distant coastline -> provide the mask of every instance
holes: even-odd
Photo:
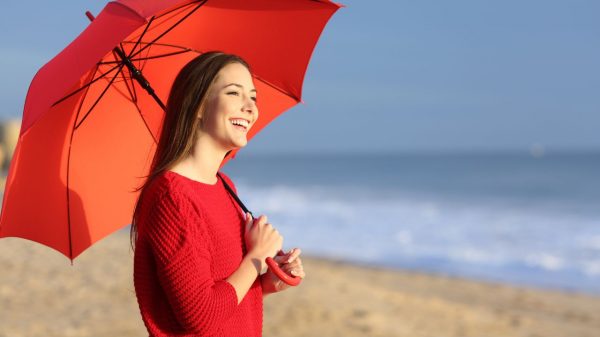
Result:
[[[14,152],[19,136],[21,124],[21,119],[4,119],[0,121],[0,189],[3,195],[6,179],[6,177]]]

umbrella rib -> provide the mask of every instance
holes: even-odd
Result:
[[[143,61],[153,59],[160,58],[177,55],[192,51],[194,50],[190,49],[185,49],[185,50],[174,52],[163,54],[156,55],[139,58],[130,59],[132,62],[137,61]],[[108,61],[104,62],[100,62],[100,64],[114,64],[119,62],[121,61]]]
[[[155,59],[160,58],[177,55],[185,53],[192,51],[191,49],[187,49],[185,50],[174,52],[150,56],[143,58],[132,59],[132,61],[137,61]]]
[[[161,43],[155,42],[154,43],[150,42],[140,42],[146,45],[150,45],[151,44],[155,46],[162,46],[175,48],[184,49],[184,50],[189,49],[188,47],[184,47],[177,45],[165,43]],[[123,43],[128,44],[134,43],[130,41],[123,41]]]
[[[51,107],[53,107],[79,92],[87,88],[97,81],[99,80],[121,66],[121,65],[118,64],[113,67],[104,73],[100,76],[87,83],[81,87],[74,91],[68,94],[54,103],[53,103]],[[96,64],[100,66],[101,63]],[[96,72],[97,70],[99,68],[96,68]]]
[[[73,261],[72,237],[71,234],[71,219],[70,196],[69,192],[70,190],[69,177],[70,167],[71,149],[72,149],[71,145],[73,140],[74,134],[74,127],[71,131],[67,159],[67,164],[66,171],[67,169],[66,188],[67,212],[68,233],[69,239],[69,258],[71,258],[71,264]],[[75,124],[80,112],[83,105],[84,100],[82,99],[78,106],[77,113],[74,122]],[[89,76],[93,78],[97,71],[100,65],[96,65],[95,70]],[[86,93],[83,95],[85,96],[90,87],[90,86],[85,87]]]
[[[156,17],[156,18],[160,18],[171,13],[176,11],[180,9],[185,7],[190,6],[195,2],[199,2],[202,0],[198,0],[198,1],[191,2],[187,4],[183,4],[183,5],[176,7]],[[206,0],[203,1],[206,2]]]
[[[174,24],[145,46],[141,48],[140,49],[140,50],[130,56],[135,56],[139,54],[144,50],[166,35],[168,33],[186,19],[207,2],[207,0],[203,0],[193,9],[182,18],[180,19]]]
[[[76,113],[74,124],[76,124],[76,122],[78,119],[82,108],[84,103],[84,99],[82,99],[79,103],[79,105],[77,109],[77,115]],[[86,91],[83,96],[86,97],[89,90],[90,86],[89,86],[85,88]],[[97,73],[99,66],[97,65],[95,70],[92,75]]]
[[[119,65],[119,70],[115,76],[111,79],[109,83],[102,92],[79,123],[77,123],[74,129],[78,129],[79,127],[85,120],[90,114],[91,112],[99,102],[100,100],[111,86],[121,70],[123,66],[124,65]]]
[[[297,101],[297,102],[301,102],[301,99],[290,93],[273,84],[268,81],[257,75],[252,75],[256,78],[262,82],[266,84],[276,90],[293,99]]]
[[[141,34],[140,39],[146,32],[149,29],[151,22],[157,19],[161,18],[179,10],[186,7],[190,7],[194,5],[194,3],[200,2],[202,0],[196,0],[198,1],[193,1],[189,3],[178,6],[169,10],[168,11],[157,16],[153,16],[149,21],[143,33]],[[128,57],[129,57],[133,56],[132,55],[131,53]],[[205,3],[208,0],[204,0]],[[200,4],[201,7],[204,4]]]
[[[131,60],[133,61],[147,60],[160,58],[177,55],[193,51],[192,49],[188,49],[184,50],[175,52],[150,56],[143,58],[135,59]]]
[[[154,21],[155,17],[152,17],[148,22],[144,30],[133,47],[127,57],[130,58],[135,50],[139,45],[142,39],[147,32],[149,28],[153,21]]]
[[[138,111],[138,114],[142,120],[148,132],[152,138],[155,144],[158,144],[158,140],[155,137],[146,121],[147,120],[143,117],[142,112],[140,108],[137,104],[137,102],[132,102]]]
[[[143,33],[140,36],[133,48],[132,47],[128,56],[127,54],[127,59],[129,59],[132,65],[133,64],[134,60],[130,59],[134,53],[136,48],[140,45],[142,39],[149,29],[150,25],[154,21],[154,17],[152,17],[149,21],[145,28]],[[140,72],[144,67],[146,63],[146,61],[142,61],[144,62],[138,60],[137,62],[139,63],[137,68],[138,68]],[[150,53],[150,49],[148,49],[146,53],[146,57]],[[133,75],[131,71],[129,73]]]

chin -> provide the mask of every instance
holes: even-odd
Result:
[[[232,150],[234,150],[242,148],[246,146],[248,142],[246,141],[239,141],[237,142],[233,142],[232,145]]]

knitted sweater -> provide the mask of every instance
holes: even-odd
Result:
[[[134,258],[134,285],[142,318],[151,336],[261,336],[263,304],[260,277],[256,281],[238,306],[235,288],[225,280],[239,267],[245,252],[244,241],[244,213],[229,194],[220,179],[213,185],[201,183],[170,171],[165,171],[150,183],[143,194],[138,221],[138,235]],[[224,174],[220,173],[232,189],[237,192],[231,180]]]

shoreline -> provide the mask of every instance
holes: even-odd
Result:
[[[491,278],[460,275],[459,273],[445,272],[421,269],[413,267],[408,267],[392,263],[376,263],[324,256],[302,254],[307,258],[312,260],[327,261],[337,265],[352,266],[367,270],[371,270],[374,272],[397,272],[400,274],[417,274],[434,278],[446,278],[458,281],[470,281],[476,283],[483,283],[492,286],[506,286],[527,291],[538,291],[555,293],[561,293],[567,295],[577,295],[593,297],[600,299],[600,292],[590,291],[583,288],[571,288],[548,285],[548,286],[536,284],[534,282],[528,283],[519,283],[506,280],[500,280]]]
[[[409,270],[402,270],[358,264],[346,261],[303,256],[307,277],[299,287],[265,297],[263,336],[530,336],[561,337],[565,336],[594,337],[600,330],[600,298],[593,295],[517,286]],[[132,282],[132,253],[128,244],[128,236],[115,233],[91,247],[71,264],[67,258],[47,247],[17,238],[0,239],[0,304],[0,337],[11,336],[141,336],[146,334],[138,309]]]
[[[304,310],[296,309],[290,304],[274,311],[271,307],[265,316],[266,326],[272,326],[274,336],[311,336],[310,330],[293,333],[285,333],[275,324],[278,320],[305,314],[298,321],[310,320],[311,316],[305,312],[317,313],[328,324],[319,324],[319,334],[326,336],[559,336],[596,336],[600,328],[600,298],[590,295],[511,286],[507,284],[484,282],[469,279],[426,273],[357,266],[350,263],[322,260],[308,259],[306,264],[319,270],[314,280],[305,280],[303,294],[293,294],[294,290],[279,295],[282,303],[299,301]],[[334,297],[326,301],[316,302],[307,299],[319,298],[323,294]],[[337,331],[342,326],[348,327],[343,331]],[[333,268],[337,270],[333,273],[326,273]],[[310,266],[306,273],[310,277]],[[352,279],[351,285],[345,279]]]

